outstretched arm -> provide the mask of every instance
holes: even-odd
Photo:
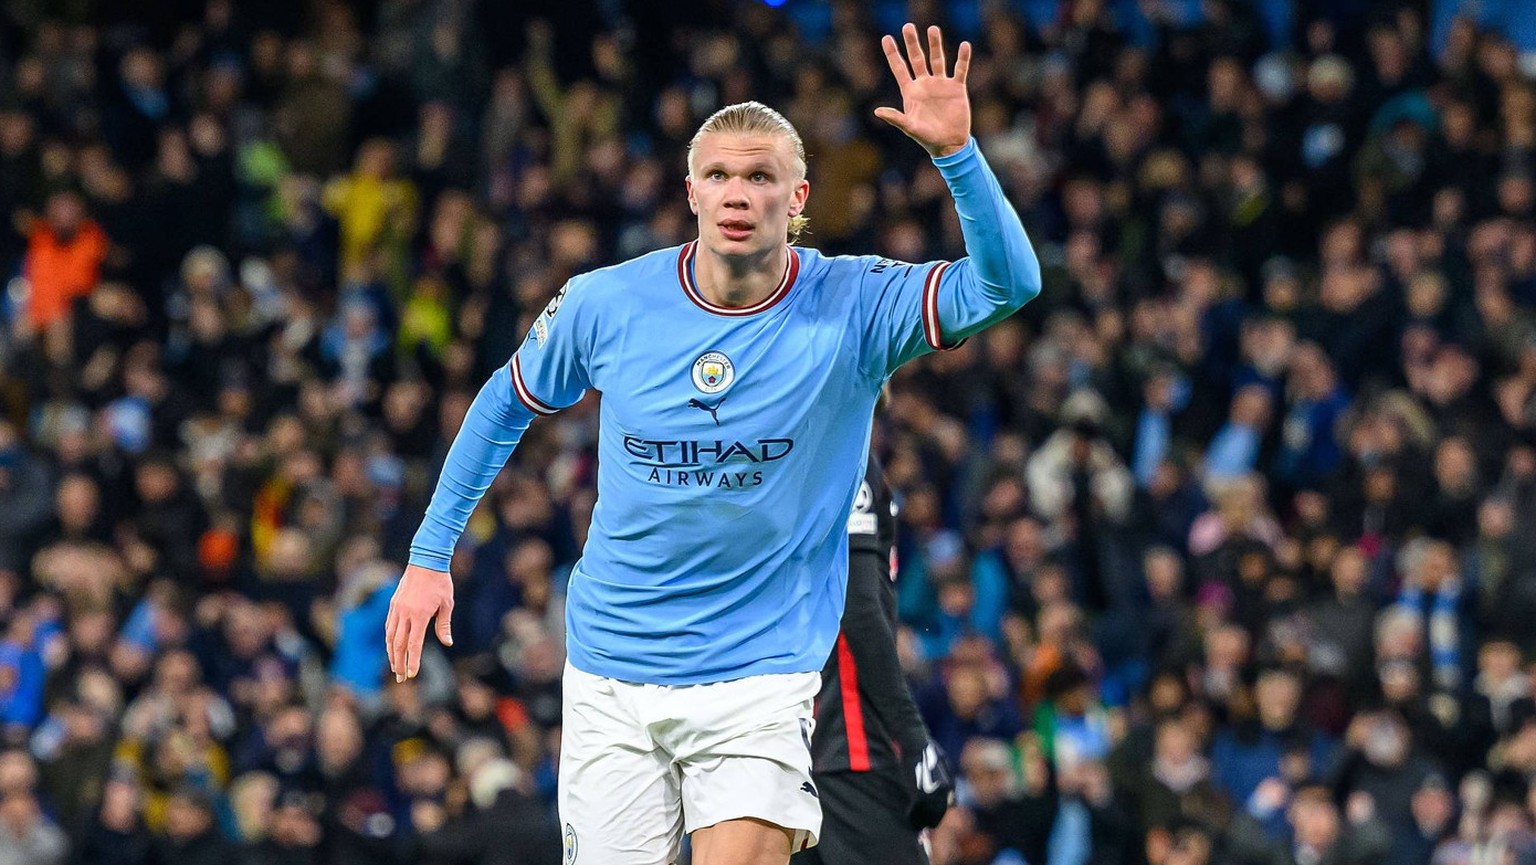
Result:
[[[915,25],[908,24],[902,29],[907,55],[904,59],[894,37],[887,36],[882,39],[883,50],[901,91],[902,109],[880,107],[875,114],[923,146],[945,179],[955,200],[968,257],[952,265],[942,264],[934,268],[923,301],[924,332],[931,348],[948,347],[1013,313],[1041,291],[1040,265],[1023,227],[971,135],[970,108],[966,85],[971,57],[970,43],[961,42],[952,74],[947,70],[940,29],[930,26],[926,56]]]

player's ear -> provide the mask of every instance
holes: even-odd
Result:
[[[807,180],[801,179],[797,183],[791,199],[789,211],[791,217],[800,215],[803,211],[807,202],[809,193],[809,184]]]
[[[691,175],[685,177],[685,186],[687,193],[687,198],[690,209],[696,216],[698,213],[698,207],[694,192],[694,187],[692,183]]]

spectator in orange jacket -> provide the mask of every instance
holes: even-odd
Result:
[[[66,314],[75,298],[88,295],[98,283],[101,265],[108,250],[109,239],[99,225],[87,217],[82,199],[71,190],[53,193],[48,199],[44,218],[34,222],[29,237],[24,272],[31,285],[26,315],[30,327],[39,330],[47,328]]]

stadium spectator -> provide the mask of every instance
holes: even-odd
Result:
[[[26,259],[23,268],[28,284],[26,326],[35,331],[47,330],[63,319],[74,301],[89,295],[96,286],[102,264],[107,255],[109,240],[98,224],[86,217],[84,204],[77,193],[65,190],[53,193],[47,200],[43,218],[35,219],[28,238]]]

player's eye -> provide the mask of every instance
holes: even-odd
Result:
[[[765,182],[769,179],[766,173],[759,171],[752,174],[750,178],[753,182]]]
[[[717,169],[709,172],[708,179],[715,180],[722,180],[726,177],[723,171]]]

